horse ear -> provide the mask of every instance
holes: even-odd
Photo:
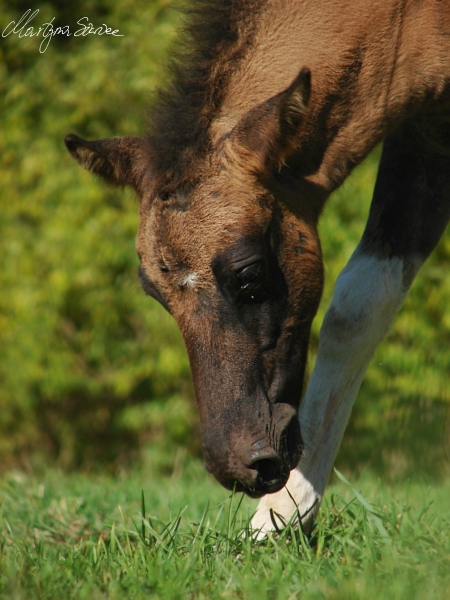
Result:
[[[281,167],[298,145],[299,131],[303,122],[310,95],[311,83],[311,77],[310,70],[306,67],[301,70],[296,78],[288,88],[249,111],[235,126],[225,141],[228,151],[244,160],[247,167],[261,175],[277,167]]]
[[[145,138],[127,136],[91,141],[85,140],[73,134],[68,134],[65,139],[65,144],[69,152],[81,166],[99,176],[112,185],[121,186],[129,186],[140,192],[142,185],[142,181],[147,170],[149,153],[148,142]]]

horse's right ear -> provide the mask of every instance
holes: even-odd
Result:
[[[148,170],[149,152],[148,140],[144,138],[127,136],[91,141],[85,140],[73,134],[68,134],[65,139],[65,144],[69,152],[81,166],[99,176],[112,185],[121,186],[130,186],[140,193],[143,179]]]
[[[262,175],[276,169],[280,169],[292,153],[298,148],[300,133],[309,101],[311,90],[311,74],[308,68],[304,66],[288,88],[260,104],[246,113],[230,132],[223,139],[225,152],[230,158],[236,157],[237,161],[256,173]]]

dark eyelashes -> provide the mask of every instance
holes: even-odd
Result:
[[[242,290],[246,289],[258,284],[264,276],[265,272],[265,261],[259,260],[239,270],[236,274]]]
[[[243,268],[236,273],[236,277],[239,288],[238,298],[242,301],[246,300],[251,302],[260,301],[264,299],[266,295],[265,293],[267,269],[267,265],[265,260],[259,260]]]

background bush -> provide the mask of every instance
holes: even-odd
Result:
[[[88,138],[141,134],[145,129],[146,108],[150,105],[150,91],[163,80],[165,58],[178,17],[167,0],[82,1],[76,4],[54,0],[45,2],[30,1],[1,4],[0,29],[12,20],[18,20],[27,9],[41,10],[32,24],[37,26],[55,17],[54,25],[69,24],[74,31],[79,17],[88,16],[91,22],[118,28],[123,36],[54,37],[45,53],[39,53],[40,38],[2,37],[0,49],[0,96],[2,120],[0,175],[1,197],[0,252],[0,463],[23,463],[41,456],[68,467],[106,464],[116,466],[137,457],[147,442],[184,446],[197,453],[199,446],[199,431],[186,355],[176,326],[164,310],[144,296],[137,281],[134,239],[138,222],[137,201],[131,193],[110,189],[79,169],[63,147],[63,136],[71,131]],[[389,338],[379,350],[365,380],[343,449],[344,459],[404,473],[423,459],[425,446],[436,474],[448,465],[449,392],[450,290],[449,275],[450,241],[447,235],[417,280]],[[313,332],[311,362],[312,367],[322,313],[331,296],[333,283],[362,233],[376,170],[376,152],[332,198],[321,224],[328,287]]]

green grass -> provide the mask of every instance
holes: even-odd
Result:
[[[229,495],[204,472],[200,461],[189,457],[199,450],[200,440],[186,354],[173,321],[138,291],[133,243],[139,215],[134,197],[109,190],[78,170],[63,147],[62,138],[70,130],[89,138],[141,133],[148,92],[159,84],[174,19],[167,0],[84,1],[76,18],[86,13],[95,22],[117,23],[125,34],[121,42],[102,38],[54,40],[45,55],[38,54],[34,38],[6,37],[1,51],[0,80],[4,135],[0,136],[0,180],[4,199],[0,227],[0,466],[53,461],[61,467],[119,465],[138,459],[149,440],[153,448],[138,470],[96,476],[37,468],[0,475],[0,597],[5,598],[322,598],[447,598],[450,587],[450,388],[449,235],[445,235],[417,278],[389,336],[378,349],[362,387],[337,461],[359,494],[334,475],[311,540],[291,530],[260,543],[248,538],[248,524],[257,503]],[[333,196],[320,223],[326,275],[325,294],[312,330],[310,372],[314,362],[320,326],[338,274],[352,253],[364,229],[380,152],[378,148]],[[53,0],[41,6],[34,0],[27,7],[40,7],[42,18],[63,23],[74,11]],[[21,12],[9,2],[5,22],[20,18]]]
[[[329,487],[314,533],[309,540],[291,528],[262,542],[253,541],[248,534],[248,522],[257,503],[222,490],[203,470],[200,461],[181,455],[173,462],[161,460],[156,449],[150,453],[151,465],[144,470],[123,472],[120,476],[68,474],[50,470],[38,476],[12,472],[2,478],[0,593],[2,598],[326,598],[446,598],[450,587],[450,480],[435,482],[419,479],[386,484],[367,472],[352,486],[336,477]]]

